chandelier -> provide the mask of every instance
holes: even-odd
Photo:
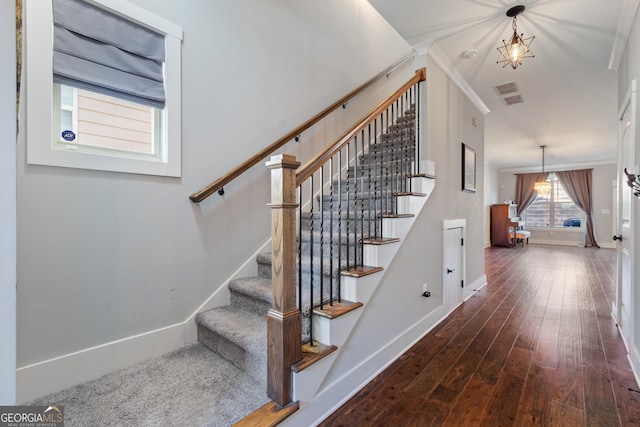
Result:
[[[503,39],[502,41],[503,45],[497,48],[502,58],[496,62],[499,64],[503,64],[503,68],[509,65],[514,69],[515,69],[522,64],[522,59],[525,58],[534,57],[533,53],[530,51],[529,47],[535,36],[533,36],[523,39],[523,33],[518,35],[516,26],[517,16],[525,10],[525,5],[518,5],[509,9],[506,13],[507,16],[513,18],[512,22],[513,34],[508,42]]]
[[[550,196],[551,190],[551,183],[547,180],[543,181],[534,183],[534,189],[540,197],[546,198]],[[542,151],[542,171],[544,174],[544,160],[545,158],[544,153],[547,146],[542,144],[540,147]]]

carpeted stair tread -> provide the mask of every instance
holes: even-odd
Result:
[[[259,300],[268,304],[271,304],[272,298],[272,284],[271,280],[263,277],[250,277],[246,278],[234,279],[230,281],[229,286],[230,291],[241,294],[254,299]]]
[[[244,311],[238,309],[230,306],[223,306],[200,313],[196,317],[196,322],[200,325],[212,331],[231,342],[245,349],[264,351],[266,344],[266,319],[262,316]]]

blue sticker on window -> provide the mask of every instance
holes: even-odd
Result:
[[[74,132],[69,130],[66,130],[61,133],[62,138],[66,141],[74,141],[76,137],[75,133]]]

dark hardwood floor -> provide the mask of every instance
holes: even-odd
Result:
[[[321,426],[501,426],[522,425],[595,426],[602,427],[640,425],[640,394],[636,382],[627,359],[625,347],[610,313],[614,291],[615,269],[615,250],[534,245],[515,248],[489,248],[485,250],[486,269],[488,284],[463,304],[408,351],[323,422]]]

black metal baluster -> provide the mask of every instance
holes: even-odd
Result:
[[[346,177],[347,181],[346,196],[346,217],[345,219],[346,231],[345,235],[346,239],[346,268],[347,270],[351,268],[350,263],[349,239],[350,227],[351,223],[350,218],[350,201],[351,179],[352,172],[350,166],[350,140],[346,145]]]
[[[398,134],[397,129],[397,112],[398,104],[397,106],[397,99],[391,106],[392,126],[391,124],[394,143],[394,147],[391,153],[391,175],[392,183],[391,181],[392,189],[392,205],[393,213],[397,215],[397,195],[398,191],[396,155]]]
[[[360,257],[360,265],[364,265],[363,258],[363,247],[364,249],[363,241],[365,237],[365,199],[366,195],[364,194],[365,190],[364,182],[365,176],[364,172],[365,162],[362,162],[361,173],[361,204],[360,223],[361,229],[360,238],[358,242],[357,248],[359,249]],[[365,152],[365,134],[363,128],[361,138],[361,150],[363,157]]]
[[[302,284],[302,220],[303,214],[302,207],[303,209],[302,196],[302,186],[298,186],[298,230],[297,234],[298,256],[297,262],[298,272],[298,307],[301,314],[302,312],[303,289]]]
[[[323,191],[324,183],[324,165],[321,165],[319,169],[319,179],[320,183],[319,188],[319,200],[320,222],[320,242],[319,257],[320,265],[319,272],[320,304],[320,310],[323,310],[324,298],[324,255],[324,195]]]
[[[386,118],[385,129],[386,140],[385,145],[386,145],[385,156],[385,166],[384,171],[385,177],[384,181],[385,203],[385,213],[390,213],[390,197],[389,168],[390,164],[389,159],[389,151],[392,146],[391,134],[391,130],[389,122],[389,117],[390,109],[388,106],[385,111]]]
[[[378,220],[382,218],[382,207],[381,200],[378,208],[378,200],[380,196],[378,192],[378,188],[377,163],[379,148],[378,127],[378,119],[376,118],[373,123],[374,141],[374,159],[373,164],[374,190],[374,230],[376,238],[382,237],[382,227],[378,228]],[[380,207],[380,215],[377,213]]]
[[[367,145],[368,149],[367,151],[368,155],[367,157],[368,173],[367,171],[368,181],[367,185],[368,193],[368,212],[367,225],[368,235],[371,239],[371,227],[372,219],[371,215],[372,209],[372,198],[371,183],[372,161],[372,155],[375,156],[375,151],[373,153],[371,151],[376,149],[374,147],[372,148],[371,138],[371,122],[367,127]]]
[[[329,161],[329,187],[330,201],[329,224],[329,270],[330,274],[329,281],[329,292],[330,290],[329,301],[330,305],[333,306],[334,272],[333,268],[334,264],[333,262],[334,252],[333,232],[334,228],[334,197],[333,187],[334,179],[334,174],[333,170],[334,156]]]
[[[354,241],[353,250],[354,268],[358,265],[357,251],[358,241],[358,232],[357,234],[358,226],[357,209],[359,188],[358,183],[358,149],[357,134],[354,138],[354,152],[353,156],[354,170]]]
[[[314,228],[314,220],[313,216],[314,212],[314,194],[313,175],[311,175],[309,179],[310,191],[310,233],[309,248],[310,246],[309,255],[309,282],[310,306],[309,310],[310,334],[310,345],[313,346],[313,321],[314,295],[314,288],[313,284],[314,280],[313,275],[314,270],[313,255],[313,246],[314,240],[313,236]]]
[[[421,96],[420,83],[415,84],[416,99],[415,103],[416,107],[416,154],[416,158],[415,173],[419,175],[421,168],[420,162],[421,158],[421,140],[422,142],[421,133]]]
[[[338,269],[341,270],[342,268],[342,148],[338,153],[338,195],[339,199],[338,204],[338,231],[337,235],[338,245]],[[341,302],[341,279],[339,274],[338,277],[338,301]]]
[[[407,121],[410,115],[409,106],[409,89],[405,94],[403,100],[403,117],[402,121],[403,131],[403,140],[402,149],[404,159],[402,169],[402,182],[404,191],[407,191],[408,185],[408,175],[410,167],[410,151],[408,142],[410,139],[410,129],[408,125]]]

